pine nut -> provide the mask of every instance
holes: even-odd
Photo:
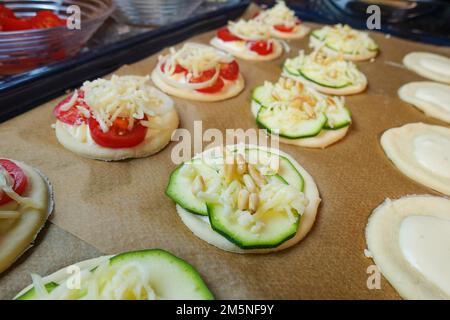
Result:
[[[259,203],[259,197],[257,193],[251,193],[249,197],[249,211],[253,213],[257,211]]]
[[[273,156],[270,158],[269,167],[273,172],[278,173],[280,164],[280,160],[278,156]]]
[[[237,173],[242,176],[243,175],[245,174],[247,170],[247,166],[246,162],[244,158],[241,154],[238,154],[236,158],[237,166]]]
[[[247,190],[243,189],[239,191],[238,198],[238,209],[242,211],[246,210],[248,208],[249,204],[249,198],[250,194]]]
[[[257,185],[261,187],[261,186],[266,184],[266,180],[259,172],[254,166],[250,165],[248,167],[249,173],[250,175]]]
[[[231,182],[233,177],[235,164],[235,159],[233,155],[226,152],[226,154],[224,160],[225,160],[224,167],[224,175],[227,183]]]
[[[204,191],[205,189],[205,184],[203,179],[202,176],[198,175],[197,175],[193,182],[192,187],[192,191],[194,195],[197,195],[200,191]]]
[[[246,174],[243,176],[243,180],[246,187],[250,192],[255,192],[257,191],[255,183],[250,175]]]

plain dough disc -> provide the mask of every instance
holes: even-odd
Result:
[[[322,93],[332,95],[338,95],[340,96],[357,94],[364,91],[367,86],[367,79],[365,75],[360,71],[360,82],[347,87],[341,88],[331,88],[322,86],[307,79],[301,76],[293,75],[283,70],[282,75],[284,77],[290,78],[294,80],[299,81],[308,86],[313,88]]]
[[[365,231],[367,246],[377,266],[389,282],[398,292],[404,299],[450,299],[450,296],[430,281],[417,269],[410,264],[402,252],[399,241],[400,229],[401,224],[406,217],[411,216],[434,216],[443,219],[450,220],[450,200],[442,197],[426,195],[415,195],[413,196],[408,196],[395,200],[388,199],[375,209],[369,219]]]
[[[157,72],[153,70],[151,77],[154,84],[161,90],[166,93],[180,98],[198,101],[208,102],[212,102],[225,100],[236,96],[243,90],[245,86],[245,82],[243,77],[240,73],[237,81],[225,81],[225,86],[220,92],[208,94],[203,93],[193,90],[191,91],[185,90],[171,86],[165,82]]]
[[[280,39],[289,40],[295,40],[304,38],[310,31],[310,28],[302,24],[298,26],[296,31],[294,32],[280,32],[273,27],[272,26],[270,31],[272,36],[273,36]]]
[[[383,149],[388,157],[400,171],[413,180],[426,186],[450,196],[450,178],[435,173],[422,166],[416,159],[414,152],[414,139],[418,136],[424,134],[432,134],[442,137],[450,142],[450,128],[420,123],[411,123],[398,128],[390,129],[384,132],[380,140]]]
[[[179,120],[176,110],[173,108],[172,110],[160,116],[165,129],[160,129],[156,130],[152,129],[147,130],[155,130],[149,134],[141,144],[131,148],[119,148],[121,149],[107,148],[103,147],[94,143],[84,143],[77,140],[68,132],[63,123],[58,120],[56,122],[55,131],[58,141],[67,149],[75,153],[88,158],[107,161],[116,161],[131,158],[136,158],[147,157],[160,151],[170,142],[173,131],[178,128]]]
[[[196,236],[214,246],[226,251],[238,253],[266,253],[278,251],[285,249],[294,245],[300,241],[305,237],[312,227],[316,218],[318,207],[321,201],[317,187],[311,175],[290,156],[282,151],[271,148],[267,148],[259,146],[253,146],[249,145],[249,147],[254,147],[263,150],[267,150],[273,153],[281,155],[289,159],[289,160],[302,175],[305,183],[304,193],[309,202],[301,218],[299,228],[295,236],[275,248],[265,249],[259,249],[245,250],[240,248],[226,239],[222,236],[214,231],[209,224],[208,217],[194,214],[189,212],[177,205],[176,208],[179,215],[183,222]],[[202,154],[213,152],[214,149],[210,149]]]
[[[406,55],[403,60],[403,63],[407,68],[428,79],[445,83],[450,84],[450,59],[447,57],[431,53],[425,52],[413,52]]]
[[[27,249],[31,247],[33,242],[44,225],[47,219],[52,212],[54,207],[52,186],[47,178],[39,171],[26,164],[18,161],[10,160],[17,164],[24,172],[28,179],[28,186],[25,192],[22,196],[32,198],[35,202],[43,204],[44,209],[40,210],[29,208],[22,209],[22,213],[21,217],[15,220],[11,220],[14,225],[7,230],[5,234],[0,234],[0,274],[14,263]],[[1,210],[8,210],[13,202],[0,206]]]
[[[307,138],[297,139],[289,139],[281,137],[278,137],[279,141],[283,143],[288,144],[304,147],[313,148],[324,148],[337,142],[345,137],[348,131],[350,126],[348,126],[335,130],[327,130],[323,129],[317,136]],[[256,119],[260,106],[259,104],[252,100],[251,105],[251,110],[253,115]]]
[[[366,53],[362,54],[354,54],[340,53],[325,46],[322,41],[312,36],[310,36],[310,47],[315,48],[319,48],[319,47],[329,56],[335,57],[338,56],[342,56],[345,60],[354,61],[364,61],[369,60],[376,57],[378,53],[379,50],[373,51],[367,51]]]
[[[283,52],[283,48],[280,42],[274,39],[274,51],[270,54],[264,56],[256,54],[249,50],[237,50],[229,46],[224,42],[215,36],[210,42],[211,45],[219,49],[229,53],[236,57],[246,60],[253,61],[270,61],[275,59],[279,57]]]
[[[404,101],[413,105],[424,112],[428,116],[450,123],[450,85],[427,81],[421,81],[419,82],[413,82],[403,85],[398,91],[399,97]]]

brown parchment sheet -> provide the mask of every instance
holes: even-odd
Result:
[[[353,124],[345,139],[323,150],[310,149],[280,144],[280,149],[292,155],[314,178],[319,188],[322,201],[315,225],[307,237],[296,246],[278,253],[262,255],[242,255],[224,252],[199,239],[188,230],[178,217],[174,204],[164,193],[170,173],[175,167],[170,158],[175,142],[156,155],[147,158],[118,162],[102,162],[83,158],[63,148],[57,141],[51,126],[55,120],[51,111],[60,97],[0,125],[0,156],[21,160],[41,169],[52,181],[55,192],[56,209],[51,218],[51,231],[44,233],[28,259],[22,259],[6,275],[0,275],[0,298],[11,298],[31,280],[23,275],[25,271],[47,274],[70,264],[96,255],[148,248],[163,248],[185,259],[197,268],[217,298],[222,299],[396,299],[401,298],[383,277],[380,290],[369,290],[366,284],[368,277],[366,270],[374,262],[364,256],[365,242],[364,231],[368,216],[386,197],[396,198],[409,194],[436,194],[432,190],[415,183],[397,170],[385,156],[379,144],[379,136],[387,129],[413,122],[422,122],[447,126],[442,122],[429,118],[397,97],[397,90],[404,83],[425,79],[401,67],[402,56],[413,51],[428,51],[450,56],[450,49],[417,43],[375,33],[371,34],[381,47],[381,53],[374,62],[357,62],[358,67],[368,76],[369,86],[366,92],[345,99],[353,115]],[[308,49],[308,38],[289,42],[291,51],[273,62],[250,62],[238,59],[246,84],[245,90],[237,97],[223,102],[205,103],[174,98],[181,120],[181,127],[192,131],[194,120],[203,120],[203,129],[216,128],[223,132],[228,128],[257,128],[250,110],[250,91],[265,80],[276,81],[280,74],[283,61],[288,57],[296,56],[299,48]],[[153,69],[158,58],[154,55],[137,63],[121,68],[117,74],[148,75]],[[206,43],[213,37],[214,32],[208,32],[189,40]],[[320,25],[305,23],[313,28]]]

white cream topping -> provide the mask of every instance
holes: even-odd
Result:
[[[423,274],[426,278],[450,296],[450,220],[440,218],[432,216],[413,215],[405,218],[400,225],[399,238],[399,244],[402,252],[408,262]]]
[[[448,138],[432,133],[417,135],[413,142],[414,146],[414,155],[418,163],[428,170],[439,176],[450,178],[450,141]]]
[[[441,74],[446,76],[450,76],[450,59],[432,56],[426,56],[420,58],[419,62],[423,67],[428,69],[436,73]]]
[[[450,112],[450,90],[446,90],[441,87],[422,87],[416,90],[415,95],[418,99],[431,103],[437,106],[445,111]]]

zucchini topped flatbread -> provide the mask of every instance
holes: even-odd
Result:
[[[298,56],[292,59],[287,59],[284,64],[282,75],[302,82],[325,94],[342,95],[347,95],[356,94],[364,91],[367,85],[367,79],[363,73],[359,71],[355,64],[349,61],[344,60],[342,56],[332,57],[327,55],[321,50],[316,50],[307,56],[302,49]]]
[[[51,186],[47,179],[37,170],[23,163],[6,159],[0,159],[0,273],[7,269],[16,259],[20,257],[27,248],[29,248],[39,232],[42,228],[53,209],[53,197]]]
[[[368,33],[356,30],[347,25],[338,24],[333,26],[328,26],[312,31],[310,37],[310,46],[315,49],[322,48],[327,55],[333,56],[342,55],[345,60],[359,61],[368,60],[375,57],[378,53],[379,49],[378,45],[374,41],[368,34]]]
[[[213,148],[182,164],[171,174],[166,193],[176,204],[177,211],[182,220],[195,235],[207,242],[226,251],[241,253],[263,253],[285,249],[299,242],[309,231],[314,223],[320,199],[318,191],[313,179],[294,159],[278,150],[249,145],[232,145],[225,148]]]
[[[271,35],[277,38],[290,40],[291,39],[300,39],[307,35],[310,29],[302,23],[300,19],[295,16],[295,12],[287,7],[284,1],[277,1],[277,4],[271,8],[260,12],[257,15],[254,19],[262,22],[270,27],[270,31]]]
[[[347,132],[351,122],[350,111],[344,106],[344,97],[332,97],[321,94],[314,89],[306,86],[300,82],[290,79],[280,78],[278,82],[274,84],[267,82],[253,90],[251,109],[259,126],[266,129],[271,133],[279,135],[283,143],[316,148],[323,148],[343,138]]]
[[[33,284],[22,290],[14,299],[19,300],[176,300],[210,300],[214,298],[196,269],[185,261],[161,249],[150,249],[131,252],[127,252],[112,256],[105,256],[84,261],[63,269],[43,278],[37,275],[32,274]],[[77,266],[81,272],[73,272]]]

